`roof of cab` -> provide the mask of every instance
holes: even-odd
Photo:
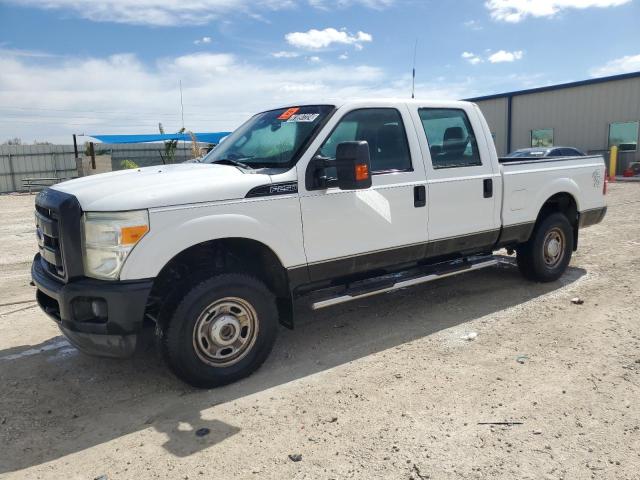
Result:
[[[296,106],[329,105],[333,105],[337,107],[366,105],[385,106],[390,106],[403,104],[419,106],[430,106],[444,108],[459,108],[462,106],[469,105],[473,102],[454,100],[420,99],[392,98],[372,98],[352,99],[350,100],[337,98],[331,98],[327,99],[319,99],[315,101],[294,102],[274,108],[288,108]]]

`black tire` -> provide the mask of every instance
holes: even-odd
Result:
[[[528,241],[517,248],[517,264],[524,277],[530,280],[541,282],[553,282],[563,275],[571,259],[573,250],[574,236],[573,229],[567,217],[561,213],[552,213],[538,223]],[[555,249],[556,243],[561,243],[559,251]]]
[[[274,296],[263,283],[251,276],[242,274],[222,274],[198,283],[187,292],[176,308],[168,324],[157,331],[162,356],[175,375],[190,385],[200,388],[212,388],[233,382],[249,375],[259,368],[269,355],[276,338],[278,327],[278,313]],[[227,342],[235,339],[234,345],[225,346]],[[242,344],[241,348],[235,348],[236,344]],[[225,343],[217,344],[215,339]],[[217,350],[213,356],[211,350]],[[239,352],[231,354],[235,349]]]

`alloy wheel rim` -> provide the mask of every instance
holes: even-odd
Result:
[[[225,297],[214,302],[204,308],[196,321],[193,332],[193,344],[196,354],[203,362],[216,367],[226,367],[236,363],[246,356],[255,343],[258,331],[258,316],[252,305],[243,299],[235,297]]]

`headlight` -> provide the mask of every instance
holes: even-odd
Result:
[[[86,212],[83,217],[83,260],[85,275],[95,278],[113,280],[118,278],[123,265],[128,255],[133,248],[149,230],[149,220],[147,210],[140,211],[120,212]]]

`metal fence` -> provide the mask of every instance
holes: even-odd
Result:
[[[73,146],[59,145],[24,145],[16,146],[0,145],[0,193],[24,191],[23,182],[25,178],[72,178],[77,176],[76,165]]]
[[[117,170],[121,169],[121,164],[123,160],[131,160],[141,167],[162,164],[163,162],[163,156],[166,157],[163,144],[146,143],[148,144],[95,144],[96,152],[105,151],[112,156],[112,169]],[[191,148],[190,144],[181,144],[176,148],[174,162],[181,162],[192,158]]]
[[[62,180],[77,177],[78,175],[73,145],[0,145],[0,193],[24,191],[29,190],[24,185],[24,180],[31,178],[53,178]],[[103,153],[111,155],[112,170],[119,170],[123,160],[131,160],[141,167],[162,164],[164,153],[164,144],[95,144],[96,154]],[[176,150],[174,162],[179,162],[192,158],[190,144],[179,144]]]

